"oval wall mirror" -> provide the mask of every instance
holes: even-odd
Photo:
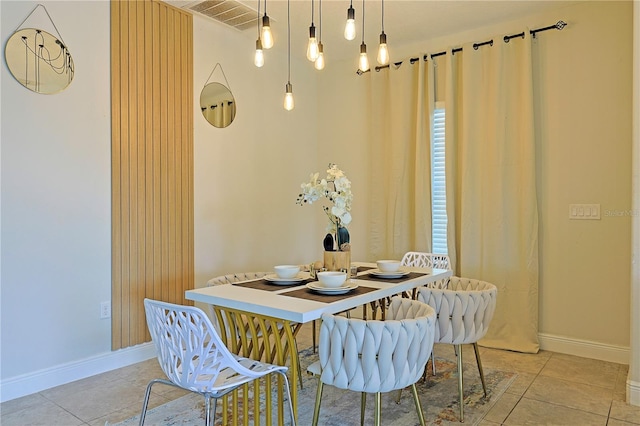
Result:
[[[218,82],[213,82],[205,85],[201,92],[200,101],[201,110],[204,117],[212,126],[219,128],[223,128],[229,126],[234,120],[236,113],[236,104],[232,93],[228,87]]]
[[[69,51],[62,41],[48,32],[39,29],[25,28],[16,31],[8,40],[5,47],[5,59],[10,72],[19,83],[28,89],[41,94],[54,94],[62,91],[72,82],[74,74],[74,63]]]

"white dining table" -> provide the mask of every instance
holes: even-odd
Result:
[[[270,291],[237,285],[242,283],[204,287],[186,291],[186,299],[225,308],[240,310],[260,315],[268,316],[299,323],[305,323],[319,319],[323,313],[339,313],[378,300],[409,291],[415,288],[448,278],[452,274],[450,270],[425,268],[403,267],[403,271],[413,272],[422,275],[405,278],[389,280],[382,279],[370,280],[351,278],[351,282],[360,286],[376,289],[369,292],[352,296],[348,293],[344,294],[337,300],[325,301],[294,297],[287,295],[295,290],[305,289],[307,284],[295,285],[281,285],[273,284],[274,291]],[[375,268],[375,264],[365,263],[357,263],[361,267]],[[358,273],[359,278],[368,275],[372,269]]]
[[[413,289],[445,280],[452,275],[452,271],[441,269],[402,267],[407,276],[391,279],[383,279],[370,273],[376,270],[376,264],[354,262],[362,271],[355,277],[350,278],[351,285],[357,285],[356,289],[341,295],[321,295],[307,287],[308,280],[292,285],[265,284],[263,279],[252,280],[237,283],[199,288],[186,291],[186,299],[207,304],[213,305],[219,324],[233,324],[234,331],[224,330],[229,334],[222,337],[229,348],[240,355],[266,360],[266,361],[285,366],[287,354],[290,354],[291,396],[295,414],[297,418],[297,399],[298,359],[295,342],[295,337],[301,325],[321,318],[322,314],[334,314],[346,311],[400,294],[411,293]],[[284,412],[282,406],[282,387],[280,384],[279,391],[278,424],[284,424]],[[276,329],[278,334],[276,338],[267,339],[272,345],[251,344],[267,335],[276,333]],[[232,419],[223,418],[224,424],[231,424],[237,416]],[[270,417],[270,399],[267,400],[267,417]],[[232,335],[236,337],[230,341],[225,340]],[[260,414],[257,407],[253,417]],[[227,414],[225,409],[223,415]]]

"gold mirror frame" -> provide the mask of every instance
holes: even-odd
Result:
[[[71,83],[74,75],[74,65],[73,60],[66,46],[58,38],[43,30],[31,28],[17,30],[8,40],[5,47],[5,60],[12,75],[22,86],[37,93],[44,94],[53,94],[61,92]]]
[[[200,103],[201,111],[205,119],[212,125],[217,128],[224,128],[229,126],[235,118],[236,114],[236,101],[229,87],[230,87],[220,63],[217,63],[208,78],[201,92],[200,99]],[[214,82],[209,83],[211,77],[218,67],[224,78],[225,84]]]
[[[44,5],[38,4],[22,22],[7,41],[5,47],[5,60],[12,75],[22,86],[37,93],[44,94],[54,94],[62,91],[70,84],[74,76],[74,62],[68,49]],[[41,6],[56,32],[57,37],[41,29],[35,28],[21,28],[34,13]]]

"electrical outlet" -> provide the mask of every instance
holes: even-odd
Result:
[[[111,317],[111,305],[110,301],[105,301],[100,304],[100,318],[103,319],[107,319]]]

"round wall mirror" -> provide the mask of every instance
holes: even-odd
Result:
[[[206,84],[201,93],[200,100],[201,111],[204,117],[212,126],[219,128],[223,128],[229,126],[234,120],[236,113],[236,104],[232,92],[224,84],[214,82]]]
[[[28,89],[41,94],[54,94],[62,91],[72,82],[74,74],[74,65],[71,55],[63,42],[48,32],[39,29],[25,28],[16,31],[8,40],[5,47],[5,59],[10,72],[19,83]]]

